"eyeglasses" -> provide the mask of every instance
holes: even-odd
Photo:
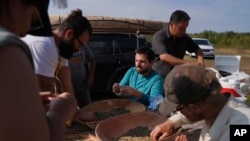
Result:
[[[30,31],[32,31],[40,29],[43,27],[44,27],[41,17],[37,8],[36,9],[35,11],[37,19],[34,23],[33,21],[30,27]]]
[[[76,38],[80,46],[83,46],[85,44],[78,38]]]

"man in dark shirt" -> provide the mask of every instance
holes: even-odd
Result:
[[[186,29],[188,26],[190,18],[188,14],[185,12],[180,10],[176,10],[171,15],[168,27],[156,32],[153,36],[152,41],[152,47],[154,52],[156,56],[156,60],[153,66],[154,71],[155,70],[164,77],[171,71],[174,66],[187,63],[195,63],[195,64],[204,66],[204,62],[203,55],[202,51],[197,44],[193,42],[192,38],[187,35],[186,33]],[[183,60],[186,51],[190,52],[195,52],[197,56],[197,62],[190,62]]]

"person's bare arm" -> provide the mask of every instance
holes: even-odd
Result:
[[[174,133],[174,125],[172,121],[168,120],[166,120],[166,121],[158,125],[151,131],[150,135],[152,140],[155,141],[161,140],[165,139],[170,136]]]
[[[139,91],[129,86],[122,86],[122,90],[120,91],[124,94],[122,95],[129,97],[129,96],[133,96],[137,98],[137,99],[141,99],[143,94]]]
[[[51,133],[50,140],[53,141],[63,141],[65,140],[63,134],[64,136],[65,131],[66,123],[71,117],[73,117],[77,109],[76,106],[77,106],[76,101],[76,100],[72,94],[66,92],[59,94],[56,98],[52,98],[52,99],[50,102],[49,110],[47,114],[50,130],[50,135]],[[53,136],[55,135],[62,135],[60,136]]]
[[[197,62],[191,62],[175,57],[172,55],[165,53],[167,54],[161,54],[159,57],[161,58],[159,59],[173,66],[179,65],[187,63],[193,63],[198,65],[205,66],[204,61],[203,54],[201,49],[199,49],[196,51],[197,57]]]
[[[182,59],[177,58],[172,55],[165,53],[167,54],[161,54],[159,57],[161,58],[159,59],[173,66],[179,65],[182,64],[188,63],[188,62]]]
[[[88,88],[91,88],[93,84],[94,78],[95,69],[96,63],[94,56],[91,50],[90,50],[88,46],[86,46],[86,48],[88,55],[89,67],[88,82],[87,80],[88,84]]]
[[[0,140],[5,141],[10,140],[41,141],[49,141],[49,130],[46,118],[45,112],[38,94],[38,87],[35,74],[27,57],[23,50],[19,47],[13,46],[0,47],[0,67],[1,65],[0,74],[0,84],[1,88],[0,103],[0,108],[2,112],[0,119],[1,123],[0,130],[1,135]],[[57,136],[56,134],[53,136]]]
[[[198,65],[203,66],[205,66],[204,59],[203,55],[204,57],[202,50],[200,49],[199,48],[196,52],[197,57]]]
[[[154,140],[161,140],[165,139],[171,135],[176,131],[176,129],[180,128],[183,124],[191,123],[179,110],[177,113],[173,115],[164,122],[156,126],[152,131],[150,135],[152,139],[152,140],[156,141]]]
[[[62,66],[59,72],[58,77],[61,83],[63,90],[63,92],[68,92],[72,94],[74,94],[73,85],[72,87],[71,77],[70,70],[68,66]]]
[[[50,135],[51,135],[50,138],[51,141],[64,141],[65,125],[67,121],[67,119],[71,118],[74,114],[76,110],[76,101],[72,94],[68,93],[62,93],[59,95],[55,95],[54,93],[50,92],[46,91],[48,92],[40,92],[39,95],[43,104],[44,107],[47,113],[47,120],[49,125]]]

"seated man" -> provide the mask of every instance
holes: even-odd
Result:
[[[153,52],[150,48],[144,47],[140,48],[137,48],[135,52],[135,67],[133,67],[128,70],[123,78],[120,83],[115,83],[113,86],[113,92],[118,95],[121,94],[126,97],[127,97],[132,100],[142,102],[145,106],[149,106],[150,102],[150,100],[149,102],[150,97],[161,96],[163,95],[163,78],[156,71],[152,70],[152,66],[154,62],[155,57]]]
[[[178,112],[166,121],[156,126],[153,130],[150,135],[153,140],[161,140],[173,134],[173,130],[179,127],[185,123],[194,122],[204,120],[204,124],[200,135],[199,140],[203,140],[224,141],[230,141],[229,129],[230,125],[250,124],[250,109],[243,102],[236,99],[231,95],[221,94],[221,86],[213,71],[197,65],[186,64],[177,66],[172,70],[166,78],[164,84],[165,98],[171,101],[177,105],[176,110],[180,112]],[[180,136],[176,137],[176,141],[181,140],[187,140],[187,138],[184,134]]]

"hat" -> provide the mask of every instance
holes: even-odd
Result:
[[[184,104],[197,103],[203,101],[210,95],[213,90],[217,90],[220,91],[221,87],[219,82],[215,74],[212,70],[196,65],[192,64],[183,64],[185,65],[180,65],[175,67],[168,75],[165,80],[164,85],[164,90],[166,98],[170,101],[176,103],[180,104]]]
[[[29,31],[28,35],[29,34],[37,36],[53,36],[52,31],[52,30],[49,18],[48,13],[49,0],[34,0],[38,2],[36,3],[40,3],[37,6],[40,16],[42,24],[43,24],[43,27],[35,30]]]

